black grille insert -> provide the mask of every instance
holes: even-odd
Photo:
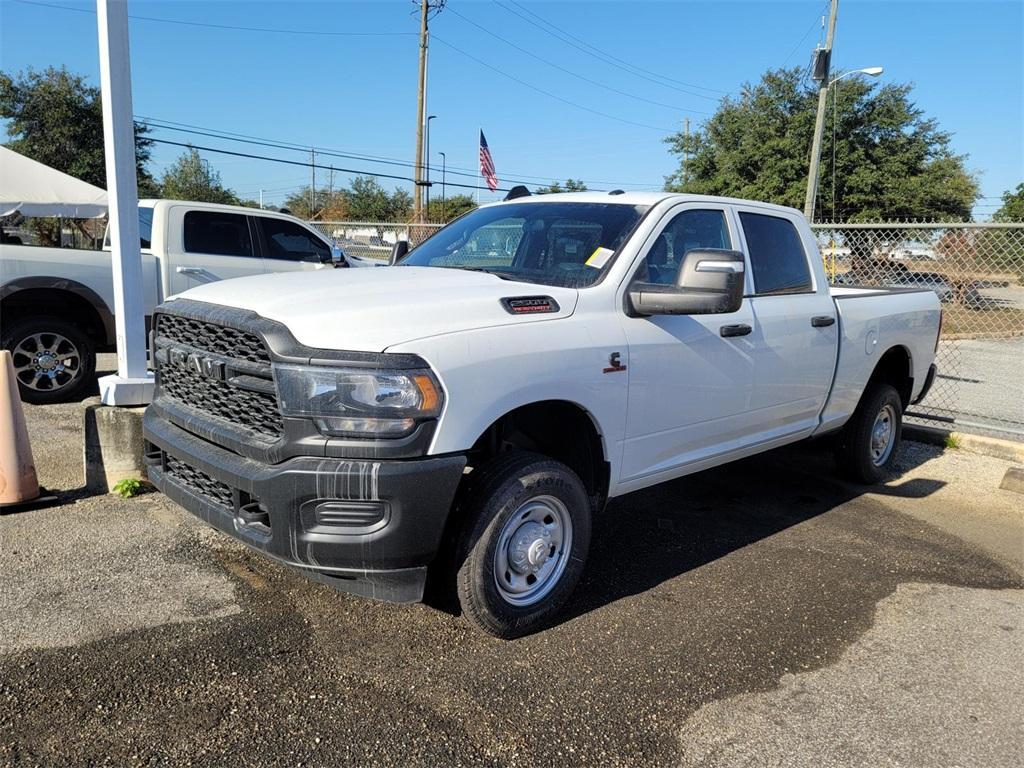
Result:
[[[234,498],[232,490],[228,485],[217,480],[205,473],[168,454],[166,458],[166,474],[180,484],[197,494],[233,512],[234,508]]]
[[[271,441],[277,440],[283,433],[283,423],[275,394],[254,391],[234,386],[227,382],[203,377],[190,370],[170,365],[162,365],[159,370],[159,381],[162,394],[175,400],[187,407],[197,409],[234,426],[246,428]]]
[[[256,334],[179,315],[159,314],[155,332],[168,340],[227,357],[255,363],[270,364],[270,356],[262,339]]]

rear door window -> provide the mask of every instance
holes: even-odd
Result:
[[[791,221],[777,216],[740,212],[739,215],[745,235],[757,295],[765,295],[809,292],[813,290],[809,265],[798,231]]]
[[[267,257],[278,260],[323,262],[330,261],[331,257],[330,247],[323,241],[295,222],[269,217],[255,217],[262,230]]]
[[[246,215],[214,211],[187,211],[184,217],[184,248],[185,252],[245,257],[254,256],[248,221]]]

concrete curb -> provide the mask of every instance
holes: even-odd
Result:
[[[1018,467],[1009,467],[1006,471],[1000,486],[1001,489],[1011,491],[1022,494],[1024,494],[1024,468]]]
[[[947,439],[951,438],[957,442],[959,449],[978,454],[1024,464],[1024,443],[997,438],[964,433],[924,426],[904,424],[903,429],[903,437],[909,440],[945,447]]]

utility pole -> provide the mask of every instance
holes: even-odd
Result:
[[[311,165],[311,182],[310,189],[309,212],[309,219],[315,219],[315,152],[312,147],[310,151]]]
[[[264,190],[261,188],[259,191],[259,195],[260,209],[264,209]]]
[[[813,222],[819,170],[820,155],[830,78],[830,62],[837,19],[839,0],[831,0],[829,20],[825,46],[816,50],[812,77],[819,83],[819,94],[815,126],[812,144],[804,209],[808,221]]]
[[[684,120],[684,138],[683,167],[683,180],[684,186],[688,181],[688,165],[690,126],[690,118],[686,117]]]
[[[443,152],[438,152],[442,160],[442,192],[441,215],[442,223],[446,222],[446,154]]]
[[[424,196],[424,133],[426,129],[426,102],[427,58],[429,43],[428,20],[444,7],[446,0],[413,0],[419,3],[420,11],[419,63],[417,109],[417,125],[416,152],[414,166],[413,218],[416,223],[424,223],[426,214],[423,202]]]

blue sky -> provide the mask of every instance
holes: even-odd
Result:
[[[500,176],[538,183],[570,177],[587,179],[593,188],[659,188],[676,163],[661,139],[689,116],[694,127],[714,111],[716,100],[773,67],[805,65],[821,31],[817,20],[828,9],[825,0],[782,2],[627,2],[623,0],[559,2],[449,0],[448,8],[433,20],[428,89],[433,162],[444,150],[449,168],[475,172],[478,126],[485,130]],[[131,23],[134,111],[139,116],[410,163],[414,153],[418,20],[411,0],[364,2],[131,1],[131,15],[212,25],[201,26],[136,19]],[[983,196],[974,212],[981,218],[997,208],[999,194],[1024,180],[1024,2],[897,2],[842,0],[833,70],[884,65],[883,81],[913,83],[916,103],[953,135],[954,150],[969,155],[968,167],[979,174]],[[0,68],[6,71],[64,65],[98,83],[96,29],[93,3],[70,0],[0,0]],[[292,190],[308,182],[308,169],[206,153],[227,184],[246,197],[257,197],[263,187],[268,202],[278,203]],[[301,160],[309,155],[159,129],[156,138]],[[411,175],[408,167],[324,157],[323,162],[372,172]],[[156,146],[152,169],[157,176],[182,151],[176,146]],[[545,21],[580,41],[571,46],[542,30]],[[448,174],[448,181],[475,184],[474,178]],[[516,50],[479,27],[520,46]],[[346,184],[346,174],[336,174],[335,185]]]

